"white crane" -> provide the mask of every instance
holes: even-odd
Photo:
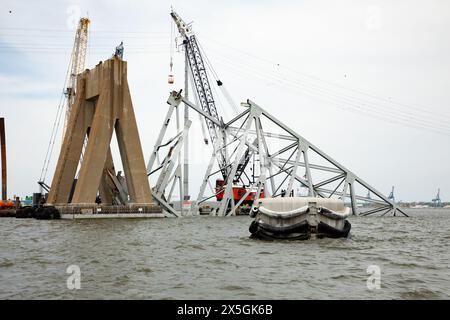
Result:
[[[70,71],[68,85],[65,91],[66,96],[65,117],[63,131],[63,138],[65,133],[67,126],[72,104],[73,104],[75,97],[76,85],[76,81],[77,75],[84,71],[85,67],[87,49],[88,45],[88,29],[90,21],[88,18],[80,18],[78,26],[76,32],[74,43],[72,51]]]
[[[438,187],[438,191],[436,197],[433,199],[432,200],[434,207],[440,207],[442,206],[442,202],[440,196],[440,190]]]
[[[223,123],[222,117],[220,117],[217,111],[216,104],[209,81],[204,60],[200,51],[195,34],[193,32],[191,27],[186,24],[176,12],[172,11],[171,15],[183,40],[183,44],[185,48],[187,59],[193,80],[199,103],[203,111],[218,122]],[[217,154],[218,163],[224,177],[224,179],[227,175],[227,164],[226,149],[222,147],[226,144],[224,128],[216,124],[205,116],[205,120],[213,147]]]
[[[211,142],[216,155],[218,164],[225,182],[231,170],[226,148],[227,142],[227,135],[225,131],[225,125],[222,118],[218,113],[210,82],[209,81],[206,69],[205,60],[202,55],[198,42],[191,26],[185,23],[181,17],[177,13],[172,10],[171,15],[183,40],[183,45],[185,46],[186,58],[193,79],[195,90],[197,95],[195,99],[205,113],[209,115],[219,123],[219,126],[205,116],[206,125],[208,129]],[[247,147],[245,153],[240,162],[233,181],[238,183],[245,168],[253,154],[254,149]],[[217,86],[222,87],[223,83],[217,79]],[[230,103],[233,107],[235,103]],[[207,140],[205,136],[205,144]]]

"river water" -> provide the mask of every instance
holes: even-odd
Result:
[[[73,221],[61,220],[45,221],[9,218],[0,219],[0,299],[249,299],[450,299],[450,210],[443,209],[409,210],[410,217],[351,217],[352,229],[350,239],[323,239],[294,242],[267,242],[250,239],[248,229],[251,219],[244,216],[226,218],[210,217],[189,217],[183,218],[95,220]],[[80,289],[68,289],[67,280],[72,274],[65,272],[71,264],[80,268]],[[367,286],[368,273],[367,268],[372,265],[378,266],[380,271],[379,289]]]

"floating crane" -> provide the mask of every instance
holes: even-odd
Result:
[[[54,146],[56,140],[61,116],[65,113],[62,134],[62,139],[63,141],[66,130],[72,106],[75,100],[76,90],[76,83],[77,75],[84,71],[88,44],[88,28],[91,21],[87,18],[80,18],[75,34],[75,38],[68,70],[64,91],[64,100],[61,101],[58,108],[46,154],[38,183],[41,188],[41,192],[50,190],[50,186],[44,181],[47,173]]]
[[[436,196],[433,200],[432,198],[433,206],[436,207],[440,207],[442,206],[442,202],[440,196],[440,190],[438,187],[438,191]]]
[[[196,100],[200,105],[202,109],[208,117],[204,117],[209,134],[220,170],[223,179],[216,179],[217,200],[222,200],[223,194],[221,191],[224,187],[231,169],[228,159],[226,144],[226,136],[225,127],[222,117],[219,116],[213,94],[211,85],[209,81],[205,65],[205,61],[203,57],[195,35],[191,27],[183,21],[183,20],[177,13],[172,10],[171,16],[176,25],[183,40],[182,44],[185,48],[186,58],[193,81],[196,92]],[[233,186],[233,194],[236,201],[240,200],[242,196],[247,191],[244,186],[241,177],[254,152],[254,148],[247,147],[245,152],[234,175],[233,184],[241,183],[238,185]],[[247,197],[246,202],[251,201],[254,194],[252,193]],[[224,86],[221,81],[217,79],[217,86]],[[208,144],[208,139],[204,137],[205,144]]]

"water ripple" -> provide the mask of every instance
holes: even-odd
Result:
[[[450,255],[447,242],[450,237],[450,210],[430,210],[421,212],[416,210],[411,212],[411,218],[376,217],[352,217],[351,237],[347,239],[322,239],[303,241],[260,241],[248,238],[248,229],[251,219],[247,217],[220,218],[216,217],[197,217],[176,219],[56,221],[42,221],[23,219],[1,218],[0,233],[5,235],[0,243],[0,299],[185,299],[201,299],[206,298],[225,299],[331,299],[338,297],[345,299],[450,299]],[[71,265],[78,265],[81,271],[81,289],[75,291],[66,289],[67,269]],[[381,271],[381,288],[375,291],[367,289],[367,268],[371,265],[378,265]]]

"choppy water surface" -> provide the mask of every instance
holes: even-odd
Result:
[[[56,299],[60,298],[95,299],[284,299],[450,299],[450,256],[448,244],[450,239],[450,210],[434,210],[410,210],[411,217],[351,217],[352,235],[350,239],[325,239],[296,242],[265,242],[249,239],[248,227],[251,220],[247,217],[218,218],[214,217],[196,217],[176,219],[53,221],[6,218],[0,219],[0,299]],[[381,289],[372,291],[366,288],[367,269],[368,265],[378,265],[381,269]],[[70,265],[79,265],[81,272],[81,290],[69,290],[66,283],[68,275],[65,269]]]

